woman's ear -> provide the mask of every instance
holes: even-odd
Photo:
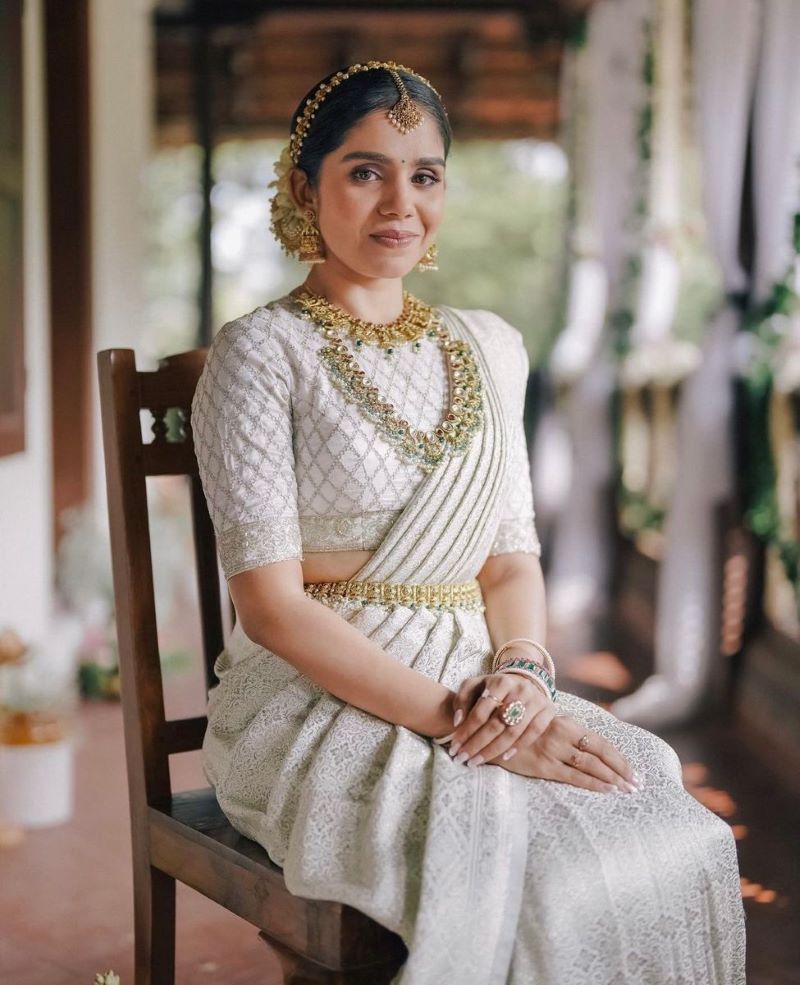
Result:
[[[316,193],[311,185],[305,172],[301,169],[295,167],[290,173],[289,178],[289,187],[290,195],[294,204],[301,213],[308,208],[313,208],[316,212],[317,204],[317,198]]]

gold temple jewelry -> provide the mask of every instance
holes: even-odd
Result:
[[[346,329],[349,336],[362,343],[384,346],[415,341],[421,338],[424,332],[431,327],[435,319],[435,309],[408,292],[403,292],[403,305],[401,314],[390,323],[376,323],[355,317],[323,297],[315,294],[306,288],[298,288],[290,293],[319,321],[336,322],[338,327]]]
[[[416,266],[419,271],[438,271],[438,248],[436,244],[432,243],[426,252],[418,262]]]
[[[448,369],[449,389],[449,409],[439,425],[429,431],[412,428],[409,422],[398,414],[393,403],[380,397],[377,387],[370,385],[365,372],[357,363],[340,333],[341,329],[359,331],[352,326],[357,319],[304,289],[293,290],[292,295],[306,316],[320,328],[329,343],[318,351],[333,383],[357,404],[406,459],[418,465],[426,472],[433,471],[447,454],[462,455],[468,448],[473,435],[483,424],[482,383],[478,366],[469,343],[465,340],[453,340],[437,314],[431,309],[432,326],[426,329],[427,336],[434,338],[444,353]],[[390,346],[385,350],[389,354],[395,350]]]
[[[409,97],[405,84],[397,72],[393,69],[388,70],[394,81],[400,94],[398,102],[388,111],[387,116],[389,120],[400,132],[405,134],[422,123],[423,119],[423,114]]]
[[[484,611],[483,599],[479,583],[475,580],[458,583],[395,583],[379,581],[344,580],[328,582],[304,583],[304,592],[319,600],[350,599],[361,601],[362,605],[372,603],[441,609],[460,608],[477,611]]]
[[[320,84],[312,96],[307,99],[302,113],[290,137],[289,147],[291,158],[294,164],[298,164],[303,141],[306,136],[316,112],[330,93],[345,80],[358,73],[375,69],[386,69],[392,73],[396,83],[400,80],[401,94],[397,104],[390,109],[387,114],[391,122],[400,129],[405,125],[409,130],[412,119],[408,103],[417,114],[419,111],[409,96],[397,72],[402,72],[423,82],[438,98],[442,102],[440,95],[427,79],[405,66],[391,61],[385,62],[372,60],[365,63],[358,63],[338,72],[326,82]]]
[[[303,224],[300,233],[297,258],[301,262],[312,264],[324,262],[325,258],[320,234],[316,224],[316,215],[313,209],[307,208],[302,212]]]

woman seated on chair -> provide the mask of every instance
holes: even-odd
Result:
[[[374,62],[352,66],[321,81],[299,104],[280,163],[272,209],[273,230],[287,250],[311,265],[300,287],[224,325],[215,338],[192,405],[192,422],[200,472],[238,620],[215,668],[221,683],[211,691],[203,761],[222,808],[236,829],[263,845],[296,895],[348,903],[403,937],[409,955],[394,981],[403,985],[623,985],[736,985],[744,982],[744,920],[734,839],[728,826],[684,791],[678,755],[663,740],[556,686],[545,638],[545,599],[522,418],[529,362],[520,332],[492,312],[426,304],[403,291],[403,278],[414,266],[435,267],[435,235],[444,215],[446,161],[452,135],[440,97],[425,79],[398,64]]]

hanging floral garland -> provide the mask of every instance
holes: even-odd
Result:
[[[795,604],[800,618],[800,537],[797,514],[797,469],[796,426],[792,400],[800,389],[800,210],[793,216],[792,237],[793,258],[784,277],[774,285],[770,296],[747,314],[744,327],[751,335],[749,358],[743,377],[743,396],[748,468],[744,476],[747,509],[745,519],[749,528],[776,552],[795,595]]]
[[[678,466],[677,413],[680,384],[700,364],[700,345],[684,335],[693,318],[687,318],[685,298],[693,288],[690,270],[695,260],[688,243],[692,235],[687,217],[694,203],[684,177],[688,144],[693,138],[690,107],[691,81],[691,20],[688,0],[655,0],[645,24],[646,33],[643,72],[647,96],[640,113],[637,136],[642,163],[636,213],[638,240],[635,251],[629,256],[623,306],[615,313],[619,384],[615,401],[618,473],[617,500],[619,526],[629,537],[661,532],[671,500]]]
[[[621,365],[631,351],[631,332],[634,322],[642,271],[642,246],[648,215],[648,190],[652,158],[652,141],[654,94],[655,26],[651,15],[643,17],[642,100],[636,124],[637,166],[634,176],[634,194],[632,207],[626,221],[628,248],[623,267],[616,306],[610,315],[609,323],[613,354]],[[637,474],[636,462],[642,461],[643,444],[646,416],[635,392],[620,386],[615,389],[612,405],[612,434],[617,473],[617,510],[619,526],[627,532],[660,525],[662,517],[652,512],[638,490],[644,478]]]

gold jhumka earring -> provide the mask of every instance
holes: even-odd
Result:
[[[437,260],[438,254],[438,249],[436,244],[432,243],[426,252],[417,263],[417,270],[422,272],[429,271],[435,271],[439,269]]]
[[[302,213],[304,223],[300,231],[297,259],[301,262],[311,264],[317,264],[325,261],[325,256],[319,231],[315,223],[316,215],[313,209],[307,208]]]

